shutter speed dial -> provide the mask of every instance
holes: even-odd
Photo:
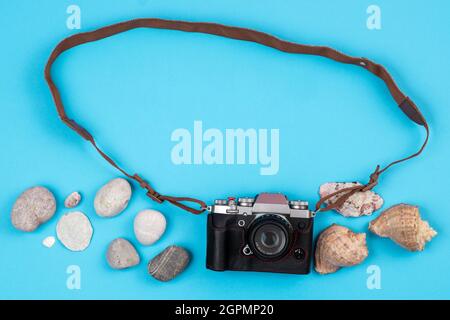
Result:
[[[255,200],[254,198],[244,197],[246,198],[239,198],[238,201],[239,206],[248,207],[254,206],[253,205],[253,204]]]

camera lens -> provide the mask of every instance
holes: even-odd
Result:
[[[254,230],[252,240],[254,249],[262,256],[268,258],[272,258],[280,256],[286,250],[288,243],[288,233],[285,227],[281,224],[270,219],[269,220],[260,222]]]
[[[267,223],[269,224],[264,224],[257,229],[255,233],[254,240],[255,246],[258,251],[264,255],[268,256],[272,256],[277,255],[281,253],[285,247],[287,242],[287,238],[285,233],[283,229],[279,226],[275,224]]]

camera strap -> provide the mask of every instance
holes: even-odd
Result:
[[[424,117],[417,107],[398,87],[391,76],[384,67],[366,58],[354,57],[344,54],[330,47],[306,45],[285,41],[265,33],[245,28],[235,27],[212,23],[204,23],[146,18],[131,20],[107,26],[93,31],[76,34],[61,41],[52,52],[45,67],[45,78],[52,94],[60,119],[68,126],[86,140],[90,142],[103,158],[127,177],[137,182],[142,188],[146,189],[148,197],[159,203],[166,201],[191,213],[198,214],[206,210],[206,203],[198,199],[187,197],[178,197],[163,195],[159,193],[145,180],[139,174],[130,174],[117,165],[108,155],[99,148],[91,134],[79,124],[67,116],[59,91],[51,76],[51,69],[54,62],[60,54],[78,45],[99,40],[130,30],[138,28],[148,28],[165,29],[208,34],[234,39],[258,43],[284,52],[298,54],[317,55],[342,63],[356,65],[369,71],[384,81],[391,95],[400,108],[412,121],[426,129],[426,136],[424,142],[417,152],[409,156],[393,162],[382,168],[378,166],[370,176],[369,183],[343,189],[320,199],[317,203],[315,208],[316,212],[332,210],[339,207],[351,196],[357,192],[372,190],[378,183],[379,176],[392,166],[420,155],[428,142],[429,134],[429,127]],[[323,207],[321,206],[334,197],[338,199]],[[199,209],[184,203],[189,203],[197,204]]]

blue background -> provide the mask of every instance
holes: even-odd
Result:
[[[175,299],[190,298],[215,299],[253,298],[264,299],[357,299],[450,298],[449,256],[450,240],[450,216],[448,200],[449,127],[450,123],[448,77],[450,69],[449,19],[450,3],[446,1],[282,1],[105,1],[2,1],[0,5],[1,70],[0,79],[1,176],[0,191],[0,298],[102,298]],[[307,276],[235,272],[216,273],[205,269],[206,215],[194,216],[168,205],[158,205],[149,201],[137,186],[127,210],[115,219],[101,219],[93,211],[93,199],[98,187],[119,174],[96,154],[91,146],[60,122],[43,76],[44,65],[52,49],[62,38],[77,32],[66,28],[66,9],[71,3],[81,6],[82,31],[137,17],[154,17],[214,22],[253,28],[296,42],[328,45],[355,56],[365,56],[386,66],[402,88],[422,109],[431,126],[431,141],[423,156],[397,167],[381,178],[377,191],[385,198],[385,208],[401,202],[420,205],[422,216],[440,233],[421,253],[410,253],[388,240],[368,234],[369,258],[361,265],[341,270],[332,275],[321,276],[313,272]],[[57,61],[53,72],[69,114],[94,133],[99,144],[130,171],[137,170],[162,193],[193,196],[208,200],[233,195],[255,194],[262,191],[280,191],[292,198],[304,198],[315,203],[319,185],[328,181],[366,181],[375,166],[409,154],[418,148],[424,136],[423,131],[405,118],[391,98],[382,82],[361,68],[343,65],[318,57],[285,54],[262,46],[210,36],[159,30],[135,30],[106,40],[73,49]],[[205,128],[280,128],[280,170],[276,176],[259,176],[259,166],[175,166],[170,160],[171,132],[177,128],[192,129],[194,120],[202,120]],[[126,237],[136,243],[132,229],[134,214],[145,208],[159,209],[167,216],[168,228],[161,240],[149,247],[137,246],[143,260],[138,267],[119,272],[109,269],[105,260],[106,245],[115,237]],[[63,202],[66,195],[77,189],[85,196],[79,209],[88,215],[95,229],[91,246],[82,253],[70,252],[58,242],[50,250],[41,245],[42,238],[54,234],[58,217],[64,213]],[[59,207],[56,216],[33,233],[23,233],[12,228],[9,216],[14,200],[24,189],[36,185],[45,185],[55,193]],[[160,283],[148,276],[145,266],[148,260],[170,244],[180,244],[193,253],[192,263],[183,274],[170,283]],[[346,219],[335,213],[322,213],[316,219],[316,234],[332,223],[342,224],[364,233],[371,218]],[[382,30],[372,32],[366,28],[366,9],[371,4],[380,5],[382,12]],[[380,265],[382,290],[370,290],[366,288],[367,266]],[[66,269],[70,264],[81,267],[81,290],[68,290]]]

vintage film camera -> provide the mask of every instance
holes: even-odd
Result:
[[[254,271],[299,274],[309,274],[312,251],[313,223],[314,214],[308,208],[308,202],[299,200],[289,201],[284,195],[275,193],[262,193],[254,198],[237,198],[230,197],[226,200],[216,200],[214,204],[208,208],[207,239],[207,268],[216,271],[232,270],[237,271]]]

